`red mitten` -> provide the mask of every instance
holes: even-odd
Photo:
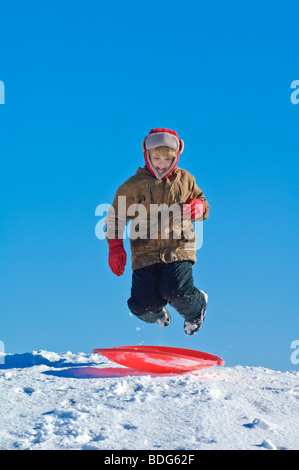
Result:
[[[124,248],[123,241],[122,239],[113,239],[108,242],[109,247],[109,251],[108,260],[109,266],[113,273],[117,275],[117,276],[121,276],[124,272],[124,270],[126,263],[126,253]]]
[[[182,211],[184,218],[195,220],[199,219],[203,214],[205,211],[205,205],[202,200],[195,198],[190,198],[183,204]]]

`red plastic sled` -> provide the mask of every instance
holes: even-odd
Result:
[[[98,353],[119,364],[132,368],[145,371],[157,373],[177,373],[188,372],[203,369],[217,365],[224,365],[224,360],[217,356],[208,353],[186,349],[160,346],[123,346],[125,347],[104,348],[94,349],[93,353]]]

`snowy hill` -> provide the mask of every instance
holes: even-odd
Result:
[[[261,450],[270,449],[299,449],[299,372],[284,373],[263,368],[245,367],[217,367],[194,373],[179,375],[151,375],[118,366],[99,355],[74,354],[70,352],[58,353],[40,351],[29,353],[5,356],[5,363],[0,366],[0,449],[57,449],[156,450],[237,449]]]

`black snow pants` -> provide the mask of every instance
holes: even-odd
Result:
[[[133,314],[140,319],[148,323],[155,323],[161,314],[164,306],[168,303],[172,307],[183,317],[188,321],[192,322],[201,318],[201,311],[203,304],[203,294],[194,285],[191,261],[179,261],[167,264],[158,263],[139,269],[133,270],[132,281],[131,296],[128,301],[128,307]]]

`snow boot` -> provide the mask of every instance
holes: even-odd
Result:
[[[171,321],[171,316],[169,310],[165,307],[163,307],[162,312],[160,316],[156,322],[160,327],[165,327],[169,325]]]
[[[190,336],[196,333],[201,327],[203,323],[206,311],[207,306],[208,296],[206,292],[202,291],[200,291],[203,295],[203,304],[200,313],[200,317],[197,319],[193,321],[189,321],[185,320],[184,325],[184,332],[188,335]]]

